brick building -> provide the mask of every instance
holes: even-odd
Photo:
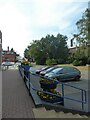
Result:
[[[9,50],[9,46],[7,50],[2,50],[2,62],[8,62],[6,61],[12,62],[16,62],[16,52]]]
[[[70,46],[69,51],[70,54],[74,54],[79,47],[77,46],[73,46],[75,47],[71,47]]]

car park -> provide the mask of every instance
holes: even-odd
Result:
[[[45,73],[45,77],[59,80],[60,81],[74,80],[80,80],[81,74],[81,73],[77,68],[68,66],[59,66],[61,67],[57,68],[46,74]]]
[[[40,75],[44,76],[45,74],[50,72],[55,69],[59,67],[57,66],[51,66],[51,67],[45,70],[40,72]]]

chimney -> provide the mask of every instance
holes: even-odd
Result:
[[[8,52],[9,50],[9,45],[7,48]]]
[[[71,39],[71,47],[73,47],[73,39]]]

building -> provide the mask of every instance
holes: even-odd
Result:
[[[8,62],[6,61],[11,62],[16,62],[16,52],[9,50],[9,46],[7,50],[2,50],[2,62]]]
[[[69,52],[70,54],[74,54],[79,47],[77,46],[72,47],[74,46],[70,47],[69,48]]]

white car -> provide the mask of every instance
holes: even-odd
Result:
[[[11,66],[15,64],[14,62],[2,62],[2,66]]]

